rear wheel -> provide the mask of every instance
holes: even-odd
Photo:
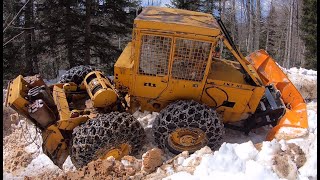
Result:
[[[194,101],[186,101],[180,100],[168,105],[165,109],[162,110],[155,120],[153,127],[155,140],[159,147],[165,150],[169,150],[171,152],[175,154],[181,153],[183,151],[188,151],[191,153],[207,145],[212,149],[215,149],[221,145],[221,140],[224,133],[224,128],[223,124],[218,115],[214,110],[205,105],[198,103]]]
[[[59,82],[60,83],[66,83],[73,82],[77,84],[78,85],[80,85],[84,79],[87,74],[94,70],[94,68],[90,66],[85,66],[81,65],[72,68],[65,73],[65,74],[60,77]]]
[[[106,158],[113,155],[116,159],[120,159],[124,156],[130,154],[135,154],[142,148],[145,138],[145,133],[143,128],[140,124],[132,115],[125,112],[121,113],[117,112],[112,112],[108,114],[100,114],[96,117],[77,127],[73,131],[73,133],[70,156],[73,163],[78,169],[84,166],[88,163],[99,158]]]

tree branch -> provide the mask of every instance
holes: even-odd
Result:
[[[12,38],[5,43],[4,42],[3,47],[10,42],[25,32],[26,31],[22,31],[22,32]]]
[[[20,29],[25,30],[35,29],[35,27],[29,27],[27,28],[21,27],[9,26],[16,29]]]
[[[28,0],[19,11],[10,22],[4,29],[3,32],[3,34],[6,30],[12,23],[17,17],[26,5],[27,5],[30,0]]]

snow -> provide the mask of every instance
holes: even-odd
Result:
[[[56,171],[60,170],[57,166],[53,164],[49,157],[44,154],[41,154],[34,159],[31,162],[24,170],[21,174],[23,176],[34,176],[37,172],[38,174],[43,173],[49,171]]]
[[[137,111],[132,115],[141,123],[141,125],[145,128],[151,128],[153,123],[155,119],[159,113],[155,112],[149,113],[151,112],[147,111],[142,112],[139,110]]]
[[[306,77],[308,78],[306,79],[313,80],[317,80],[317,71],[305,69],[303,68],[291,67],[293,68],[291,68],[287,70],[286,70],[289,75],[290,73],[291,77],[295,77],[303,75]]]
[[[46,79],[44,79],[44,82],[48,85],[50,85],[58,82],[61,76],[66,73],[67,70],[59,70],[58,72],[58,76],[56,78],[48,80]]]
[[[275,140],[269,141],[265,141],[262,143],[262,147],[260,152],[258,153],[257,157],[257,161],[261,163],[263,165],[267,166],[269,169],[272,164],[272,159],[274,154],[278,153],[281,149],[281,145],[278,141],[274,139]]]
[[[294,67],[289,69],[281,68],[286,74],[290,80],[296,87],[300,92],[303,97],[307,100],[315,100],[317,97],[317,71]]]
[[[315,138],[312,142],[309,147],[309,151],[307,154],[307,161],[299,170],[300,175],[298,176],[302,179],[306,177],[313,177],[315,180],[317,177],[317,136],[315,136]]]
[[[258,151],[254,146],[252,142],[251,141],[247,141],[249,142],[243,143],[241,144],[236,147],[235,148],[235,152],[238,157],[242,160],[246,160],[245,161],[252,159],[256,159],[255,158],[259,152]]]
[[[295,143],[305,152],[307,161],[302,167],[298,169],[298,179],[317,179],[317,141],[316,129],[317,127],[316,120],[317,122],[316,111],[311,108],[308,108],[308,121],[310,125],[309,132],[309,136],[305,138],[299,138],[288,140],[289,141],[283,140],[278,141],[276,140],[262,142],[262,147],[260,151],[257,150],[251,141],[239,144],[235,143],[223,143],[218,151],[211,153],[202,153],[196,152],[188,158],[184,160],[184,158],[178,158],[178,165],[183,161],[182,165],[187,161],[191,161],[197,158],[201,158],[201,162],[196,167],[193,173],[184,171],[176,172],[164,179],[209,179],[252,179],[268,179],[272,180],[277,179],[282,179],[273,171],[273,160],[274,156],[285,150],[288,143]]]
[[[180,172],[179,172],[163,179],[164,180],[182,180],[180,179],[187,180],[198,180],[197,178],[186,172],[182,172],[184,171]]]

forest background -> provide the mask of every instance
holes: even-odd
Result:
[[[297,67],[302,67],[310,69],[316,69],[317,63],[317,0],[311,0],[3,0],[3,67],[4,83],[20,74],[25,76],[40,73],[44,78],[49,79],[56,78],[60,69],[68,69],[77,65],[94,65],[109,75],[113,75],[113,65],[131,38],[131,33],[133,25],[133,20],[145,6],[161,6],[184,9],[208,13],[220,17],[229,31],[236,45],[245,56],[258,49],[264,49],[284,68]],[[222,55],[228,57],[229,53],[223,50]]]

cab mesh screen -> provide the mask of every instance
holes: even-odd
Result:
[[[139,74],[155,76],[163,76],[167,75],[168,71],[168,64],[170,56],[170,52],[172,39],[167,37],[156,36],[150,35],[143,35],[142,38],[140,53]]]
[[[191,40],[189,40],[177,38],[176,40],[174,56],[172,68],[172,74],[173,78],[178,79],[188,80],[195,81],[201,81],[203,78],[207,62],[209,57],[211,45],[211,43]]]

